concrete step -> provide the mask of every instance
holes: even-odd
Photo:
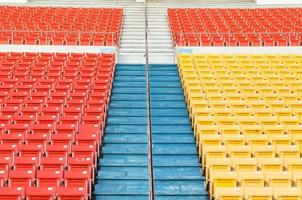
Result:
[[[145,48],[141,47],[143,48],[134,48],[136,49],[132,48],[120,48],[119,52],[122,53],[138,53],[145,52]]]

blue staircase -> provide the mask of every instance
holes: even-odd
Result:
[[[149,199],[149,191],[148,152],[147,119],[146,82],[145,65],[117,65],[104,135],[104,139],[102,149],[102,156],[99,161],[98,170],[95,186],[94,199],[99,200],[145,200]],[[150,65],[150,72],[151,121],[152,135],[153,167],[154,181],[154,188],[155,200],[208,200],[208,195],[204,188],[204,178],[201,174],[192,131],[184,99],[184,97],[176,65]]]
[[[195,143],[187,111],[182,88],[180,82],[176,65],[150,65],[150,85],[151,107],[152,141],[154,181],[154,186],[155,200],[208,200],[208,194],[204,187],[204,179],[201,175],[200,167],[196,150]]]
[[[94,194],[94,198],[97,200],[149,200],[149,185],[148,162],[148,148],[147,125],[146,86],[145,65],[117,65],[113,85],[110,106],[109,104],[108,116],[104,133],[104,137],[102,149],[102,156],[99,161]]]

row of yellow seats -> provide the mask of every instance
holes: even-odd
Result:
[[[186,66],[189,66],[193,64],[198,68],[204,68],[211,67],[217,69],[222,69],[226,68],[231,70],[235,70],[242,69],[243,71],[248,70],[255,70],[253,69],[257,68],[260,70],[276,69],[278,71],[284,71],[287,69],[291,69],[294,71],[298,71],[302,70],[297,67],[302,64],[300,63],[302,62],[296,63],[275,63],[271,62],[269,63],[249,62],[243,62],[221,61],[201,61],[199,60],[197,61],[184,60],[180,63]]]
[[[200,143],[204,145],[210,144],[208,145],[222,145],[222,144],[226,145],[230,147],[232,146],[245,145],[264,146],[272,144],[275,145],[289,145],[293,144],[302,146],[302,137],[299,135],[283,134],[285,135],[270,135],[264,134],[258,135],[252,134],[254,135],[232,134],[203,134],[205,135],[200,135],[199,139],[199,143]]]
[[[209,109],[208,111],[199,109],[199,111],[203,111],[203,113],[199,115],[195,115],[193,123],[194,127],[194,130],[198,131],[198,126],[201,125],[239,125],[237,126],[244,125],[256,125],[265,132],[270,134],[271,130],[273,134],[282,134],[295,128],[301,128],[302,118],[301,116],[297,116],[285,115],[278,116],[277,114],[272,116],[260,116],[246,115],[242,116],[225,109],[217,109],[211,112]],[[278,126],[278,129],[272,128],[272,124],[274,126]],[[250,114],[248,113],[249,109],[241,112],[248,112],[245,114]]]
[[[209,183],[211,193],[215,191],[215,187],[273,187],[285,187],[289,188],[292,187],[297,187],[302,188],[302,172],[296,172],[294,173],[287,171],[238,171],[240,172],[234,171],[220,171],[214,170],[210,172],[210,176],[208,181]]]
[[[238,61],[236,62],[243,61],[257,61],[282,63],[283,62],[293,62],[293,63],[302,61],[302,56],[299,54],[271,54],[273,55],[265,54],[215,54],[179,54],[180,58],[184,60],[190,58],[196,60],[215,60],[219,61],[223,60],[230,61]]]
[[[279,158],[236,158],[225,157],[227,158],[208,158],[206,164],[206,165],[203,169],[203,171],[206,176],[207,183],[210,179],[211,173],[219,171],[229,172],[230,171],[235,171],[238,173],[246,171],[268,172],[275,171],[279,172],[284,171],[290,172],[293,175],[297,173],[302,173],[302,158],[287,158],[283,159]]]
[[[228,188],[222,187],[217,187],[215,191],[215,195],[213,195],[213,198],[217,200],[301,200],[302,198],[302,189],[297,187],[273,187],[275,188],[269,187],[258,188],[250,187],[232,187]]]
[[[257,146],[249,145],[238,145],[228,146],[228,144],[224,145],[220,145],[208,144],[209,140],[208,140],[203,143],[200,143],[199,154],[201,155],[201,159],[203,164],[207,164],[207,160],[211,158],[228,158],[226,157],[235,158],[254,158],[252,157],[259,158],[269,158],[273,159],[278,158],[282,159],[293,158],[301,158],[301,146],[295,145],[271,145],[263,146],[255,145]],[[240,141],[235,141],[238,142]]]
[[[296,75],[301,73],[302,69],[297,67],[288,67],[280,69],[280,67],[271,67],[267,68],[261,67],[257,67],[253,66],[252,68],[245,66],[237,67],[239,66],[224,66],[226,67],[218,66],[213,66],[207,65],[209,66],[201,65],[195,65],[196,72],[203,74],[203,73],[208,74],[221,75],[225,74],[244,75],[260,75],[267,76],[272,75],[287,76],[287,75],[291,76]],[[193,63],[189,64],[186,64],[185,68],[192,68],[193,64]]]

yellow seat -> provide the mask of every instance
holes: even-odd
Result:
[[[264,158],[258,157],[258,165],[261,169],[261,170],[266,172],[275,171],[283,171],[284,167],[283,160],[279,158]]]
[[[258,166],[257,159],[255,158],[232,158],[232,164],[235,170],[238,171],[257,171]]]
[[[258,146],[263,147],[268,145],[269,143],[269,137],[268,135],[258,134],[249,134],[247,135],[246,136],[246,140],[247,144],[248,144],[253,147]]]
[[[301,135],[302,131],[302,125],[287,125],[286,127],[286,131],[287,133],[292,135],[294,138],[294,135]]]
[[[225,135],[239,135],[240,133],[240,127],[237,125],[226,125],[220,124],[219,126],[219,130],[220,134]]]
[[[229,146],[228,149],[228,153],[231,158],[251,158],[252,156],[252,154],[251,147],[247,145],[240,145],[242,146],[236,145],[238,146]]]
[[[267,171],[266,173],[265,171],[265,176],[266,180],[270,187],[283,187],[287,188],[292,187],[292,174],[290,172],[286,171]]]
[[[213,195],[214,199],[217,200],[243,200],[244,195],[243,188],[239,187],[232,188],[218,187],[215,189],[215,193]]]
[[[256,117],[259,124],[266,125],[274,125],[274,126],[278,124],[279,122],[279,118],[276,116],[258,116]]]
[[[273,200],[273,189],[270,187],[255,188],[253,187],[248,187],[244,188],[244,195],[245,199],[250,200]]]
[[[214,117],[220,117],[224,118],[225,117],[230,117],[231,115],[231,109],[226,107],[224,108],[211,108],[211,112],[213,113]],[[215,119],[215,121],[217,121],[216,118]],[[234,123],[233,121],[232,125]]]
[[[276,151],[279,157],[282,158],[300,158],[300,154],[299,147],[296,145],[286,145],[288,146],[283,145],[281,146],[277,146],[277,151]]]
[[[203,135],[199,137],[198,147],[199,151],[199,155],[202,155],[203,153],[202,149],[207,147],[210,146],[221,146],[223,142],[222,137],[221,135],[214,134],[211,134],[207,135]]]
[[[240,146],[245,145],[245,136],[240,134],[223,134],[222,137],[224,145],[228,146],[229,147],[236,146]]]
[[[237,187],[237,176],[236,172],[232,171],[228,172],[224,172],[216,171],[218,172],[213,172],[213,174],[211,174],[210,183],[210,196],[212,196],[217,191],[214,189],[219,188],[233,188]]]
[[[261,171],[238,171],[237,173],[239,183],[240,181],[240,186],[245,188],[248,187],[255,187],[260,188],[265,186],[265,177],[263,172]]]
[[[284,158],[284,164],[288,171],[295,172],[302,172],[302,158]]]
[[[217,135],[218,133],[218,127],[215,125],[199,125],[197,129],[198,130],[193,132],[196,133],[195,138],[198,143],[199,141],[201,136],[202,137],[204,135]]]
[[[302,193],[300,188],[296,187],[287,187],[289,188],[283,187],[275,187],[274,190],[274,198],[277,200],[301,200],[302,198]]]
[[[203,154],[201,155],[202,159],[202,164],[205,166],[207,164],[207,160],[209,159],[218,158],[216,159],[222,158],[226,158],[227,156],[227,151],[226,147],[221,145],[222,146],[203,146],[202,148],[202,152]]]
[[[249,107],[255,110],[261,109],[265,109],[267,106],[265,102],[257,100],[247,100]]]
[[[201,128],[205,128],[206,126],[210,126],[215,125],[215,119],[211,116],[202,116],[198,117],[195,117],[194,122],[195,120],[194,127],[194,132],[195,132],[199,133],[201,129]]]
[[[205,173],[207,182],[208,184],[211,178],[211,174],[214,174],[212,173],[220,171],[224,172],[228,172],[232,170],[232,160],[229,158],[209,158],[211,159],[207,159],[207,163],[205,167]]]
[[[253,116],[237,116],[236,119],[238,124],[241,125],[257,125],[257,118]]]
[[[235,108],[237,107],[233,108],[232,108],[234,116],[251,116],[252,112],[252,109],[248,108],[243,108],[245,109],[239,108]]]
[[[275,147],[271,146],[272,145],[268,146],[257,146],[259,145],[255,146],[253,144],[252,149],[253,155],[257,158],[275,158]]]
[[[286,126],[287,125],[299,125],[300,121],[299,117],[295,116],[279,116],[279,122],[284,125]]]
[[[291,145],[292,140],[292,136],[288,134],[278,135],[279,134],[275,135],[269,135],[269,140],[271,144],[277,147],[280,146],[287,146]]]
[[[285,127],[282,125],[263,125],[263,131],[265,134],[272,135],[280,135],[285,134]]]
[[[291,116],[292,114],[292,110],[289,108],[274,108],[273,111],[274,114],[278,116]]]
[[[261,116],[272,116],[272,109],[270,108],[264,108],[266,109],[261,109],[257,110],[259,109],[253,111],[253,113],[254,113],[256,117]]]
[[[258,134],[258,135],[262,134],[262,127],[258,125],[240,125],[242,133],[245,135],[249,135],[251,134],[253,135]]]
[[[218,125],[235,125],[236,123],[236,118],[233,118],[235,117],[228,115],[230,116],[216,116],[214,117],[215,121]]]

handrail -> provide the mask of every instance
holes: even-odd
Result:
[[[147,1],[145,1],[144,6],[144,12],[145,22],[144,26],[145,34],[145,48],[146,68],[146,88],[147,112],[147,116],[148,144],[148,168],[149,174],[149,200],[154,200],[154,184],[153,163],[153,152],[152,127],[151,106],[150,84],[150,78],[149,74],[150,68],[149,62],[148,41],[148,15],[147,13],[148,5]]]

